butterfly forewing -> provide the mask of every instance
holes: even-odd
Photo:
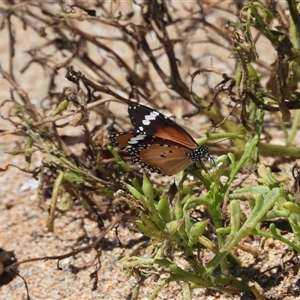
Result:
[[[193,138],[183,129],[178,125],[170,119],[158,112],[148,107],[138,104],[132,104],[128,106],[128,110],[129,116],[134,128],[137,132],[146,134],[147,135],[154,136],[169,140],[174,141],[181,145],[185,146],[189,148],[197,147],[197,145]]]

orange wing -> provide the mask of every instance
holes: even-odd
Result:
[[[187,157],[187,152],[189,149],[181,147],[173,146],[167,146],[155,144],[146,149],[142,149],[137,157],[133,157],[133,161],[140,163],[142,167],[148,168],[152,172],[156,172],[165,174],[170,175],[174,175],[178,173],[187,167],[193,162]]]
[[[176,174],[190,165],[193,161],[187,156],[194,151],[192,150],[172,141],[142,134],[126,133],[118,133],[110,135],[110,139],[113,145],[131,154],[133,162],[141,164],[142,167],[148,169],[152,172],[156,172],[165,175],[165,174],[172,175]]]

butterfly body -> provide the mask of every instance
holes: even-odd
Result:
[[[136,133],[121,133],[111,134],[110,137],[112,144],[129,153],[132,157],[133,163],[139,163],[143,168],[147,168],[152,172],[156,172],[163,175],[175,175],[187,167],[194,162],[209,160],[210,156],[207,148],[198,146],[192,137],[182,128],[177,124],[157,111],[145,106],[138,104],[131,104],[128,108],[129,116]]]

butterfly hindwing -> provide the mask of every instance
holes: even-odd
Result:
[[[182,147],[178,147],[173,145],[151,144],[148,148],[140,150],[139,156],[133,157],[133,161],[140,163],[142,167],[146,167],[152,172],[156,172],[165,175],[174,175],[178,173],[182,170],[189,166],[192,162],[188,157],[186,153],[187,149]]]
[[[112,144],[129,153],[132,157],[133,162],[140,163],[142,167],[149,169],[152,172],[156,172],[165,175],[165,174],[172,175],[176,174],[191,164],[192,162],[187,155],[192,153],[192,150],[178,144],[178,143],[153,136],[148,136],[143,134],[125,133],[117,133],[110,136]]]

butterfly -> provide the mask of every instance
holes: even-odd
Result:
[[[199,146],[191,136],[191,135],[173,121],[157,111],[149,107],[136,103],[128,105],[128,111],[131,122],[134,128],[135,132],[121,133],[114,133],[109,136],[110,140],[113,145],[129,153],[134,163],[139,163],[142,167],[163,175],[175,175],[193,163],[210,160],[211,157],[207,148]]]

